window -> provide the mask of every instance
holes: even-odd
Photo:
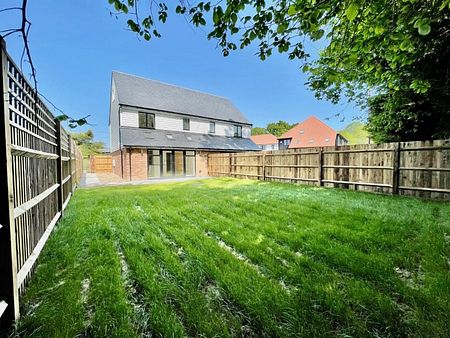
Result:
[[[287,149],[289,146],[291,142],[291,139],[280,139],[279,142],[279,149]]]
[[[234,137],[242,137],[242,126],[238,125],[234,125]]]
[[[210,122],[209,127],[209,133],[215,133],[215,122]]]
[[[188,130],[186,131],[190,130],[190,119],[188,118],[183,118],[183,130]]]
[[[151,113],[149,113],[139,112],[139,128],[154,129],[155,127],[155,115]]]

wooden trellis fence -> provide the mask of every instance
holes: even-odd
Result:
[[[0,330],[19,317],[19,298],[34,269],[36,260],[56,223],[61,217],[80,178],[82,171],[82,155],[69,135],[61,126],[43,102],[37,97],[33,88],[7,53],[4,41],[0,37],[0,89],[3,94],[3,99],[0,104],[0,317]]]
[[[450,140],[437,140],[433,141],[423,141],[379,144],[312,148],[302,148],[274,151],[243,153],[230,153],[210,154],[208,158],[209,176],[227,176],[241,178],[250,178],[269,181],[291,182],[322,186],[336,187],[373,192],[416,196],[426,198],[450,200]]]

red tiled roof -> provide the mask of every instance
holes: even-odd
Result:
[[[278,142],[278,141],[277,137],[271,134],[263,134],[259,135],[255,135],[251,136],[251,139],[255,144],[260,145],[264,145],[277,144]]]
[[[298,124],[282,135],[279,139],[291,138],[289,148],[310,147],[325,146],[334,146],[336,141],[337,133],[336,131],[314,116],[310,116],[304,121]]]

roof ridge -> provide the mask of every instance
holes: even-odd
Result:
[[[205,95],[213,96],[222,99],[226,100],[232,103],[230,99],[226,97],[202,91],[195,89],[189,88],[182,86],[165,82],[158,80],[157,80],[146,78],[142,76],[131,74],[119,71],[113,70],[112,73],[114,76],[114,73],[120,74],[140,79],[151,82],[153,82],[164,85],[172,87],[178,88],[189,91],[194,92]]]

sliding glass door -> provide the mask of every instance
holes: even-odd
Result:
[[[185,176],[195,176],[195,151],[185,151]]]
[[[161,176],[163,177],[167,177],[174,176],[174,163],[175,165],[174,156],[174,152],[172,151],[162,151],[162,159]]]
[[[161,175],[160,150],[148,150],[148,178],[159,178]]]
[[[175,156],[175,164],[174,168],[175,176],[184,176],[184,152],[182,151],[176,151],[174,152]]]
[[[162,150],[148,150],[148,178],[171,177],[195,176],[195,151]]]

